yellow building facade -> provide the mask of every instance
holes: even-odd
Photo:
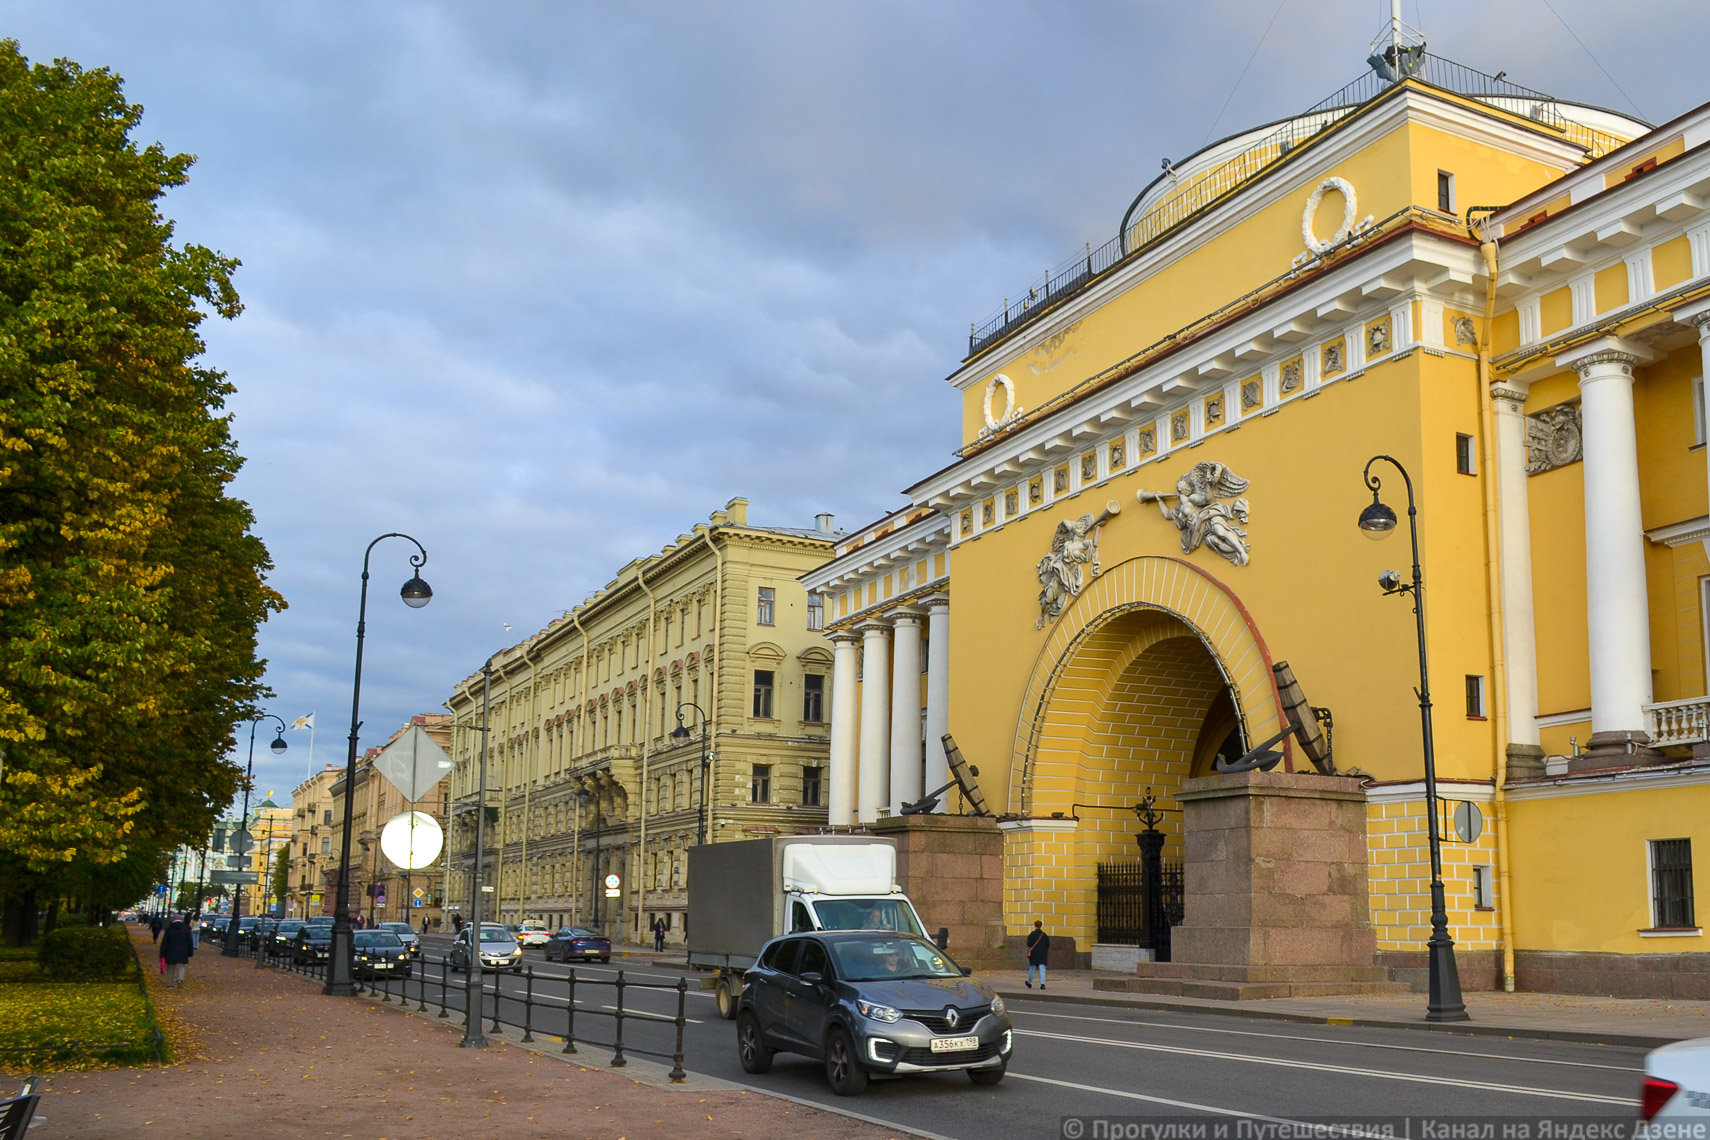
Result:
[[[940,724],[965,755],[1004,831],[1005,925],[1013,937],[1040,919],[1083,951],[1098,941],[1097,865],[1135,856],[1133,808],[1149,791],[1165,809],[1166,859],[1184,858],[1182,819],[1171,798],[1187,782],[1288,728],[1274,666],[1286,661],[1332,741],[1334,769],[1359,778],[1366,802],[1364,883],[1379,964],[1412,981],[1430,930],[1419,684],[1414,618],[1408,594],[1379,586],[1380,572],[1411,581],[1407,507],[1412,496],[1424,583],[1447,909],[1465,984],[1709,996],[1691,861],[1710,853],[1710,700],[1706,695],[1708,495],[1703,378],[1710,349],[1710,106],[1658,127],[1561,101],[1422,53],[1405,55],[1404,75],[1371,74],[1300,116],[1232,137],[1178,163],[1134,199],[1109,245],[1057,268],[970,336],[970,355],[948,378],[962,394],[962,448],[909,491],[914,506],[851,534],[803,583],[824,596],[835,646],[831,822],[859,826],[935,790],[943,774]],[[1376,493],[1400,518],[1387,545],[1355,526]],[[1291,740],[1278,771],[1313,772]]]
[[[831,651],[822,631],[824,609],[798,578],[830,557],[834,539],[829,514],[807,529],[750,524],[747,499],[737,498],[657,553],[631,561],[609,584],[530,639],[493,654],[486,669],[463,680],[446,703],[454,721],[448,908],[470,914],[484,702],[488,727],[483,916],[508,923],[527,919],[592,926],[615,938],[646,939],[655,919],[665,920],[672,942],[681,942],[686,905],[687,848],[693,844],[814,831],[824,826]]]

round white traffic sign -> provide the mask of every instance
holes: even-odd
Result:
[[[430,815],[417,811],[403,813],[389,821],[382,830],[380,841],[382,853],[397,867],[409,870],[422,869],[432,864],[438,857],[444,845],[443,831],[437,821]]]
[[[608,874],[603,881],[607,889],[618,889],[621,884],[621,880],[619,876],[615,874]]]

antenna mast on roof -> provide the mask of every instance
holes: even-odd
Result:
[[[1423,33],[1405,23],[1401,15],[1401,0],[1391,0],[1389,19],[1373,39],[1367,63],[1378,76],[1391,83],[1416,75],[1422,70],[1426,45]]]

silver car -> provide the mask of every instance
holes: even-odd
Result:
[[[915,935],[865,931],[797,934],[773,940],[764,947],[755,966],[746,972],[737,1015],[738,1051],[744,1070],[754,1075],[768,1071],[776,1051],[789,1051],[823,1061],[830,1086],[841,1096],[863,1092],[872,1076],[963,1070],[975,1084],[993,1085],[1003,1078],[1011,1052],[1012,1026],[1001,998],[984,983],[970,977],[939,948]]]
[[[482,925],[478,952],[481,967],[490,970],[509,970],[520,973],[523,968],[522,948],[502,925]],[[474,933],[473,927],[465,927],[455,938],[449,953],[450,968],[454,971],[467,970],[471,955],[470,949]]]

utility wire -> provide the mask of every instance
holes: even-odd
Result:
[[[1543,4],[1552,14],[1598,68],[1641,118],[1645,118],[1644,114],[1635,102],[1596,57],[1585,43],[1573,30],[1549,0],[1542,0]]]
[[[1209,127],[1201,146],[1205,146],[1211,139],[1213,133],[1264,43],[1287,1],[1280,0],[1269,22],[1260,37],[1224,103]]]

